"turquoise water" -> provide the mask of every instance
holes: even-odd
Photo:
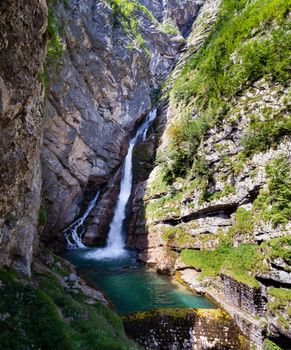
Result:
[[[98,260],[98,249],[75,249],[66,251],[64,257],[76,265],[77,265],[82,275],[86,277],[109,297],[118,313],[122,315],[134,312],[141,311],[152,310],[158,308],[184,307],[187,308],[216,308],[209,300],[202,296],[192,294],[185,287],[173,282],[169,276],[160,275],[141,264],[137,263],[134,252],[129,252],[125,257],[117,259]]]

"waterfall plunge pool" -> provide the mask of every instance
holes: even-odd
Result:
[[[135,252],[129,251],[120,258],[112,259],[98,259],[98,249],[73,249],[69,250],[64,254],[64,258],[70,261],[78,267],[80,273],[99,289],[104,292],[114,305],[115,309],[120,315],[124,315],[135,312],[153,310],[159,308],[217,308],[207,298],[198,295],[194,295],[183,286],[173,281],[171,277],[158,274],[154,271],[137,262]]]
[[[117,312],[122,315],[140,311],[147,311],[159,308],[216,308],[206,297],[194,295],[182,286],[173,282],[170,277],[160,275],[137,262],[135,252],[124,250],[126,234],[124,224],[126,217],[126,208],[132,189],[132,159],[134,146],[141,141],[146,140],[148,130],[157,116],[157,112],[155,108],[147,116],[144,121],[138,128],[134,136],[130,139],[127,154],[124,163],[119,195],[115,206],[113,219],[111,223],[106,246],[98,249],[86,248],[82,241],[82,237],[85,231],[83,224],[91,210],[96,204],[100,192],[98,191],[82,216],[67,228],[64,232],[69,248],[78,248],[68,250],[64,257],[78,267],[81,274],[91,281],[95,286],[106,294],[114,305]]]

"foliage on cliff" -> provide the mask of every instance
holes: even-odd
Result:
[[[48,0],[48,19],[47,32],[48,36],[47,47],[47,53],[46,58],[44,64],[44,70],[40,73],[38,77],[42,84],[46,86],[48,83],[48,70],[51,65],[58,70],[62,63],[62,57],[65,50],[65,46],[61,38],[60,33],[60,28],[57,21],[55,14],[55,5],[57,2],[57,0]],[[66,4],[66,0],[62,0],[63,3]]]
[[[289,55],[290,29],[289,13],[290,9],[290,1],[279,0],[255,1],[222,1],[220,12],[216,25],[202,48],[188,60],[179,77],[175,82],[170,94],[171,103],[177,106],[178,116],[168,132],[170,141],[166,152],[160,156],[159,161],[164,170],[164,180],[171,183],[179,176],[185,176],[190,170],[194,162],[197,150],[207,130],[211,127],[222,122],[231,110],[234,98],[242,94],[245,89],[260,78],[264,77],[271,83],[277,82],[284,85],[289,81],[291,64]],[[290,121],[284,115],[284,110],[277,116],[268,116],[267,122],[254,121],[252,125],[253,132],[244,143],[247,155],[269,147],[291,131]],[[263,128],[258,128],[260,123]]]
[[[121,24],[126,33],[130,36],[133,36],[134,40],[134,44],[139,48],[143,48],[145,44],[145,41],[139,31],[139,23],[135,13],[139,12],[144,13],[152,22],[156,22],[154,15],[150,12],[148,8],[140,4],[138,0],[133,1],[125,0],[107,0],[112,8],[117,19]]]

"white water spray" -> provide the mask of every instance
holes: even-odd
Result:
[[[103,259],[116,258],[121,257],[126,254],[126,250],[124,249],[125,239],[123,231],[124,220],[126,216],[126,208],[132,189],[132,157],[134,146],[141,140],[145,140],[147,135],[147,131],[156,117],[156,109],[149,113],[145,120],[137,130],[135,136],[130,141],[128,150],[124,164],[123,176],[121,181],[120,190],[116,206],[114,212],[114,216],[110,225],[110,229],[106,246],[105,248],[95,250],[94,252],[89,252],[86,256],[90,258]]]
[[[64,230],[64,234],[67,241],[68,247],[69,248],[86,248],[82,241],[82,237],[85,232],[84,225],[83,227],[84,222],[90,213],[91,211],[95,206],[100,194],[100,191],[97,191],[97,192],[93,199],[89,202],[88,206],[85,211],[81,218],[80,218],[74,222],[68,227]]]

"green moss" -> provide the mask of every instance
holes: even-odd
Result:
[[[286,329],[287,330],[288,330],[290,326],[289,321],[282,316],[279,316],[277,322],[277,324],[281,327]]]
[[[263,350],[282,350],[282,348],[281,348],[275,344],[275,343],[268,339],[265,339],[263,347]]]
[[[69,330],[66,324],[62,321],[59,313],[56,307],[50,298],[41,290],[22,283],[16,280],[14,276],[3,270],[0,276],[6,287],[1,290],[0,311],[1,314],[9,313],[9,317],[4,321],[0,321],[0,347],[4,349],[10,349],[32,348],[34,345],[36,348],[57,349],[73,349],[73,345],[69,335]]]
[[[209,202],[215,200],[217,200],[223,197],[227,196],[236,192],[236,190],[234,186],[229,184],[227,184],[223,187],[225,188],[221,191],[217,191],[213,193],[209,193],[206,191],[204,191],[203,196],[201,199],[204,201],[208,201]]]
[[[268,294],[277,298],[285,302],[291,302],[291,291],[290,289],[280,288],[269,288],[268,290]]]
[[[160,169],[159,169],[157,173],[154,178],[149,182],[148,183],[146,190],[145,199],[148,199],[154,196],[161,194],[165,194],[172,191],[169,185],[167,185],[163,178],[163,174]]]
[[[60,283],[59,278],[53,273],[34,270],[32,280],[26,279],[20,276],[14,271],[1,269],[0,274],[0,288],[1,292],[0,309],[1,316],[0,321],[0,349],[29,349],[35,348],[48,349],[73,349],[102,349],[115,350],[139,349],[136,345],[126,338],[120,318],[111,310],[99,303],[92,305],[85,302],[87,298],[83,293],[77,290],[73,292],[64,289]]]
[[[247,284],[254,287],[258,287],[258,283],[253,276],[258,266],[262,261],[262,256],[259,247],[253,244],[243,244],[238,247],[232,247],[229,245],[223,245],[212,251],[200,251],[184,249],[181,254],[182,259],[186,264],[194,267],[202,271],[199,278],[203,278],[206,276],[218,276],[222,271],[240,282]]]
[[[182,193],[180,192],[175,192],[167,195],[157,199],[148,201],[146,204],[146,218],[149,219],[155,218],[156,219],[164,219],[168,217],[169,215],[179,217],[180,215],[180,205],[182,197]]]
[[[170,35],[176,35],[180,34],[179,30],[173,21],[169,20],[166,21],[159,25],[159,29],[166,33]]]
[[[277,313],[281,310],[282,310],[286,309],[288,316],[291,317],[291,292],[289,289],[281,288],[269,288],[268,291],[269,298],[268,307],[271,310],[275,313]]]

